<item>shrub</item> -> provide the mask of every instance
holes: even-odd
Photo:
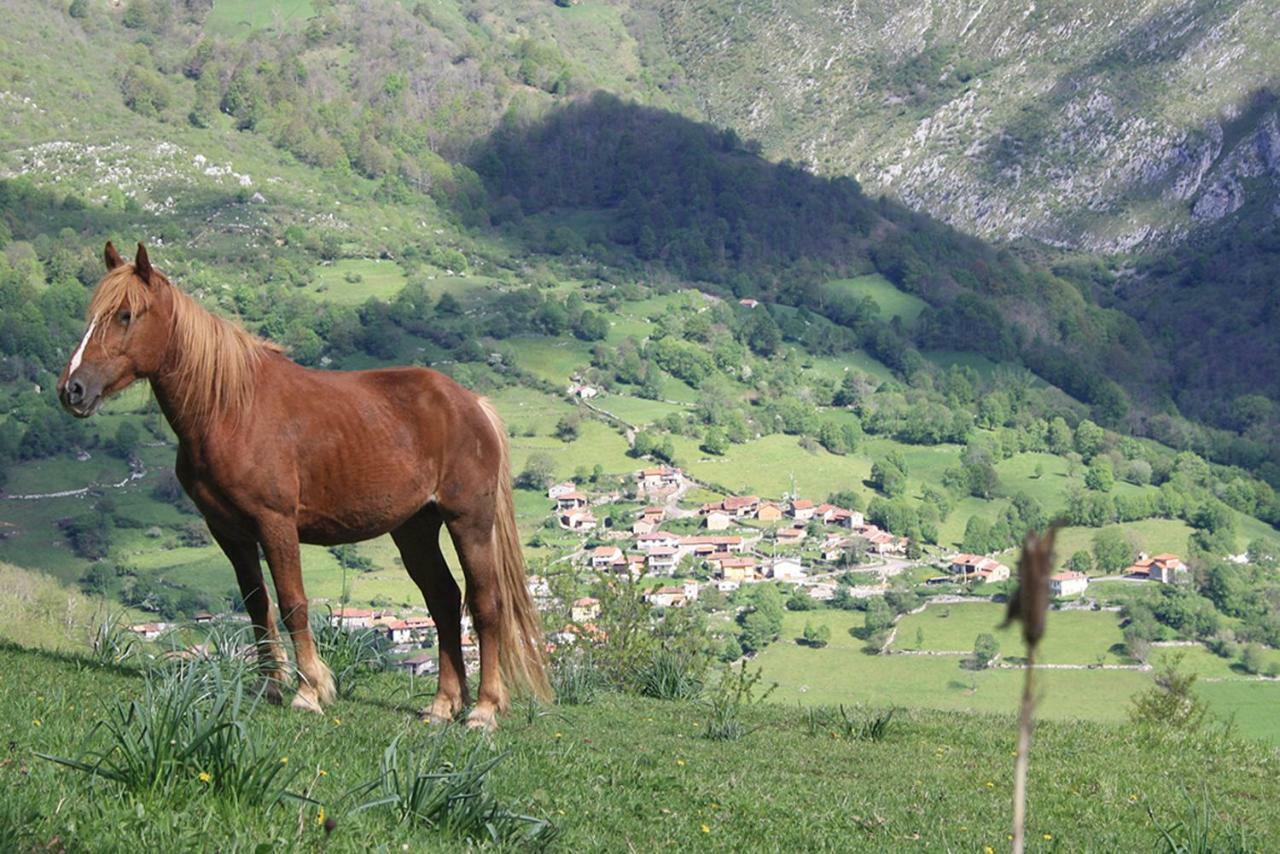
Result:
[[[1191,732],[1201,729],[1209,719],[1209,711],[1206,701],[1196,695],[1193,690],[1198,674],[1181,672],[1180,668],[1185,653],[1178,653],[1165,660],[1156,673],[1153,686],[1133,698],[1130,719],[1146,733],[1158,735],[1169,732]]]
[[[122,666],[137,652],[137,637],[125,624],[123,612],[106,613],[96,620],[91,631],[90,643],[91,659],[100,666]]]
[[[872,707],[855,706],[851,711],[842,704],[837,707],[819,706],[812,707],[807,710],[806,721],[810,736],[830,733],[837,736],[854,740],[873,741],[881,741],[887,736],[892,720],[897,712],[896,708],[879,709]]]

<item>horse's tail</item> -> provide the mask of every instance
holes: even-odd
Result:
[[[504,681],[510,686],[545,700],[551,699],[552,691],[547,678],[545,644],[540,617],[527,588],[526,569],[516,522],[511,480],[508,437],[501,419],[490,400],[480,397],[480,405],[496,434],[500,449],[494,532],[497,560],[497,574],[502,616],[499,632],[500,646],[500,664]]]

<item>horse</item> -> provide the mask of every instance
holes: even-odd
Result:
[[[175,473],[234,569],[244,605],[252,621],[268,701],[280,705],[287,664],[261,568],[259,547],[269,568],[281,616],[292,640],[299,679],[292,707],[317,712],[336,698],[332,674],[318,654],[309,623],[299,544],[339,545],[390,533],[435,622],[439,646],[439,687],[423,717],[434,724],[454,720],[470,703],[461,645],[462,595],[440,549],[440,530],[446,528],[459,556],[465,582],[465,602],[479,640],[480,676],[478,699],[467,718],[468,727],[493,730],[513,691],[550,698],[540,618],[528,591],[513,504],[507,433],[493,405],[439,372],[415,366],[353,371],[316,370],[293,363],[281,348],[208,311],[152,265],[142,242],[128,264],[109,241],[103,250],[107,271],[91,295],[84,334],[58,379],[57,390],[62,406],[75,417],[88,418],[108,399],[140,379],[149,382],[159,406],[178,438]]]

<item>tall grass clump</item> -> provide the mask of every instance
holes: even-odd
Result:
[[[695,653],[671,649],[665,646],[652,648],[648,654],[632,665],[631,681],[637,692],[644,696],[667,700],[693,700],[700,695],[704,686],[707,667],[707,657]]]
[[[758,668],[752,673],[748,673],[746,666],[730,666],[726,668],[707,702],[708,717],[701,736],[711,740],[739,740],[750,731],[742,719],[742,713],[745,708],[765,700],[778,685],[773,684],[761,693],[757,693],[762,677],[762,671]]]
[[[585,705],[593,702],[604,684],[604,679],[597,666],[591,648],[572,648],[556,656],[551,665],[550,679],[557,703],[563,705]]]
[[[818,706],[807,708],[805,719],[810,736],[829,733],[836,736],[853,740],[880,741],[885,739],[898,709],[893,707],[881,708],[858,706],[848,709],[841,703],[838,707]]]
[[[89,643],[91,660],[97,665],[105,667],[116,667],[123,666],[138,653],[137,637],[124,622],[124,614],[120,612],[107,612],[96,616],[90,631]]]
[[[374,809],[391,810],[400,823],[416,824],[462,839],[520,848],[543,848],[554,840],[557,830],[549,821],[507,810],[488,789],[487,778],[505,757],[493,754],[487,743],[456,738],[451,730],[446,730],[429,736],[417,749],[405,747],[398,735],[383,752],[378,778],[348,793],[347,799],[370,798],[354,808],[352,812]]]
[[[319,615],[312,620],[311,630],[320,656],[330,668],[334,677],[336,690],[339,697],[350,698],[361,675],[384,671],[387,665],[386,642],[380,634],[370,629],[356,629],[350,630],[335,626],[323,616]]]
[[[269,806],[288,795],[287,787],[297,772],[289,770],[278,750],[254,742],[244,722],[259,701],[244,690],[248,668],[224,668],[214,661],[174,661],[170,665],[145,672],[141,697],[118,704],[89,731],[78,757],[39,756],[86,774],[114,782],[134,793],[170,795],[203,787],[238,802]]]
[[[1200,799],[1196,799],[1184,790],[1185,809],[1184,818],[1166,823],[1161,823],[1152,807],[1147,808],[1148,815],[1157,833],[1157,850],[1169,854],[1244,854],[1258,850],[1258,846],[1251,840],[1243,827],[1230,825],[1214,810],[1206,787]]]

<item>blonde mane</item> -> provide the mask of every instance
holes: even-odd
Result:
[[[179,399],[175,402],[184,417],[201,424],[228,412],[235,416],[246,411],[253,398],[255,370],[264,354],[282,351],[279,346],[259,338],[236,324],[211,313],[154,269],[149,284],[136,275],[132,264],[125,264],[109,272],[94,292],[88,311],[88,320],[102,322],[126,305],[136,317],[154,307],[162,292],[169,296],[170,314],[169,352],[179,391]]]

